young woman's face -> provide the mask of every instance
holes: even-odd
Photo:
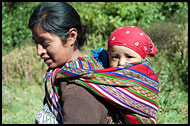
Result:
[[[117,46],[112,46],[109,50],[109,61],[110,67],[115,67],[123,65],[134,62],[138,61],[143,59],[140,55],[131,49],[124,46],[119,46],[115,45]]]
[[[35,28],[32,32],[34,41],[35,41],[37,49],[37,53],[44,61],[48,66],[50,68],[55,68],[65,64],[67,62],[71,60],[73,55],[74,50],[73,49],[73,43],[69,40],[66,41],[66,43],[62,41],[60,37],[54,34],[43,31],[41,28]]]

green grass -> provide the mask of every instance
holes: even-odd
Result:
[[[17,84],[7,85],[3,84],[2,89],[2,123],[5,124],[33,124],[38,112],[39,112],[42,107],[42,103],[44,95],[44,92],[42,88],[38,85],[34,85],[28,86],[28,83],[20,83],[22,84]]]
[[[158,75],[160,84],[159,93],[159,111],[157,117],[157,123],[160,124],[188,124],[188,84],[182,81],[179,75],[180,71],[175,70],[179,67],[180,63],[177,67],[173,62],[169,62],[166,56],[165,56],[160,53],[158,53],[157,57],[153,59],[151,59],[151,62],[154,70]],[[175,62],[179,62],[176,58],[176,60]],[[180,68],[183,69],[181,66]],[[186,68],[186,66],[183,67]],[[183,75],[185,75],[184,72]]]
[[[160,103],[159,107],[159,111],[157,117],[157,124],[188,124],[188,92],[180,90],[181,89],[174,89],[173,91],[169,92],[160,92],[159,95],[159,103]]]

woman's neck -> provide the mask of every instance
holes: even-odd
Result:
[[[70,60],[70,61],[73,60],[74,60],[80,57],[84,57],[84,54],[78,49],[76,49],[73,54]]]
[[[71,57],[69,58],[67,62],[76,60],[76,59],[80,57],[84,57],[84,54],[78,49],[76,49],[73,53]],[[62,68],[65,64],[58,66],[58,68]]]

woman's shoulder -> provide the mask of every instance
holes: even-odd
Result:
[[[80,57],[79,57],[75,60],[69,62],[64,65],[64,69],[66,66],[66,68],[70,68],[81,69],[79,68],[86,69],[103,69],[103,66],[92,56],[84,55],[86,56]]]

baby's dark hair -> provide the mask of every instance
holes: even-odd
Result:
[[[85,35],[87,31],[87,25],[82,25],[79,14],[76,11],[72,6],[66,3],[62,2],[49,2],[42,4],[37,7],[32,14],[29,20],[29,22],[28,27],[32,30],[37,26],[41,27],[43,30],[57,35],[64,41],[66,41],[69,35],[69,30],[72,28],[76,28],[77,30],[77,38],[74,45],[74,50],[79,49],[86,43],[86,39]]]

